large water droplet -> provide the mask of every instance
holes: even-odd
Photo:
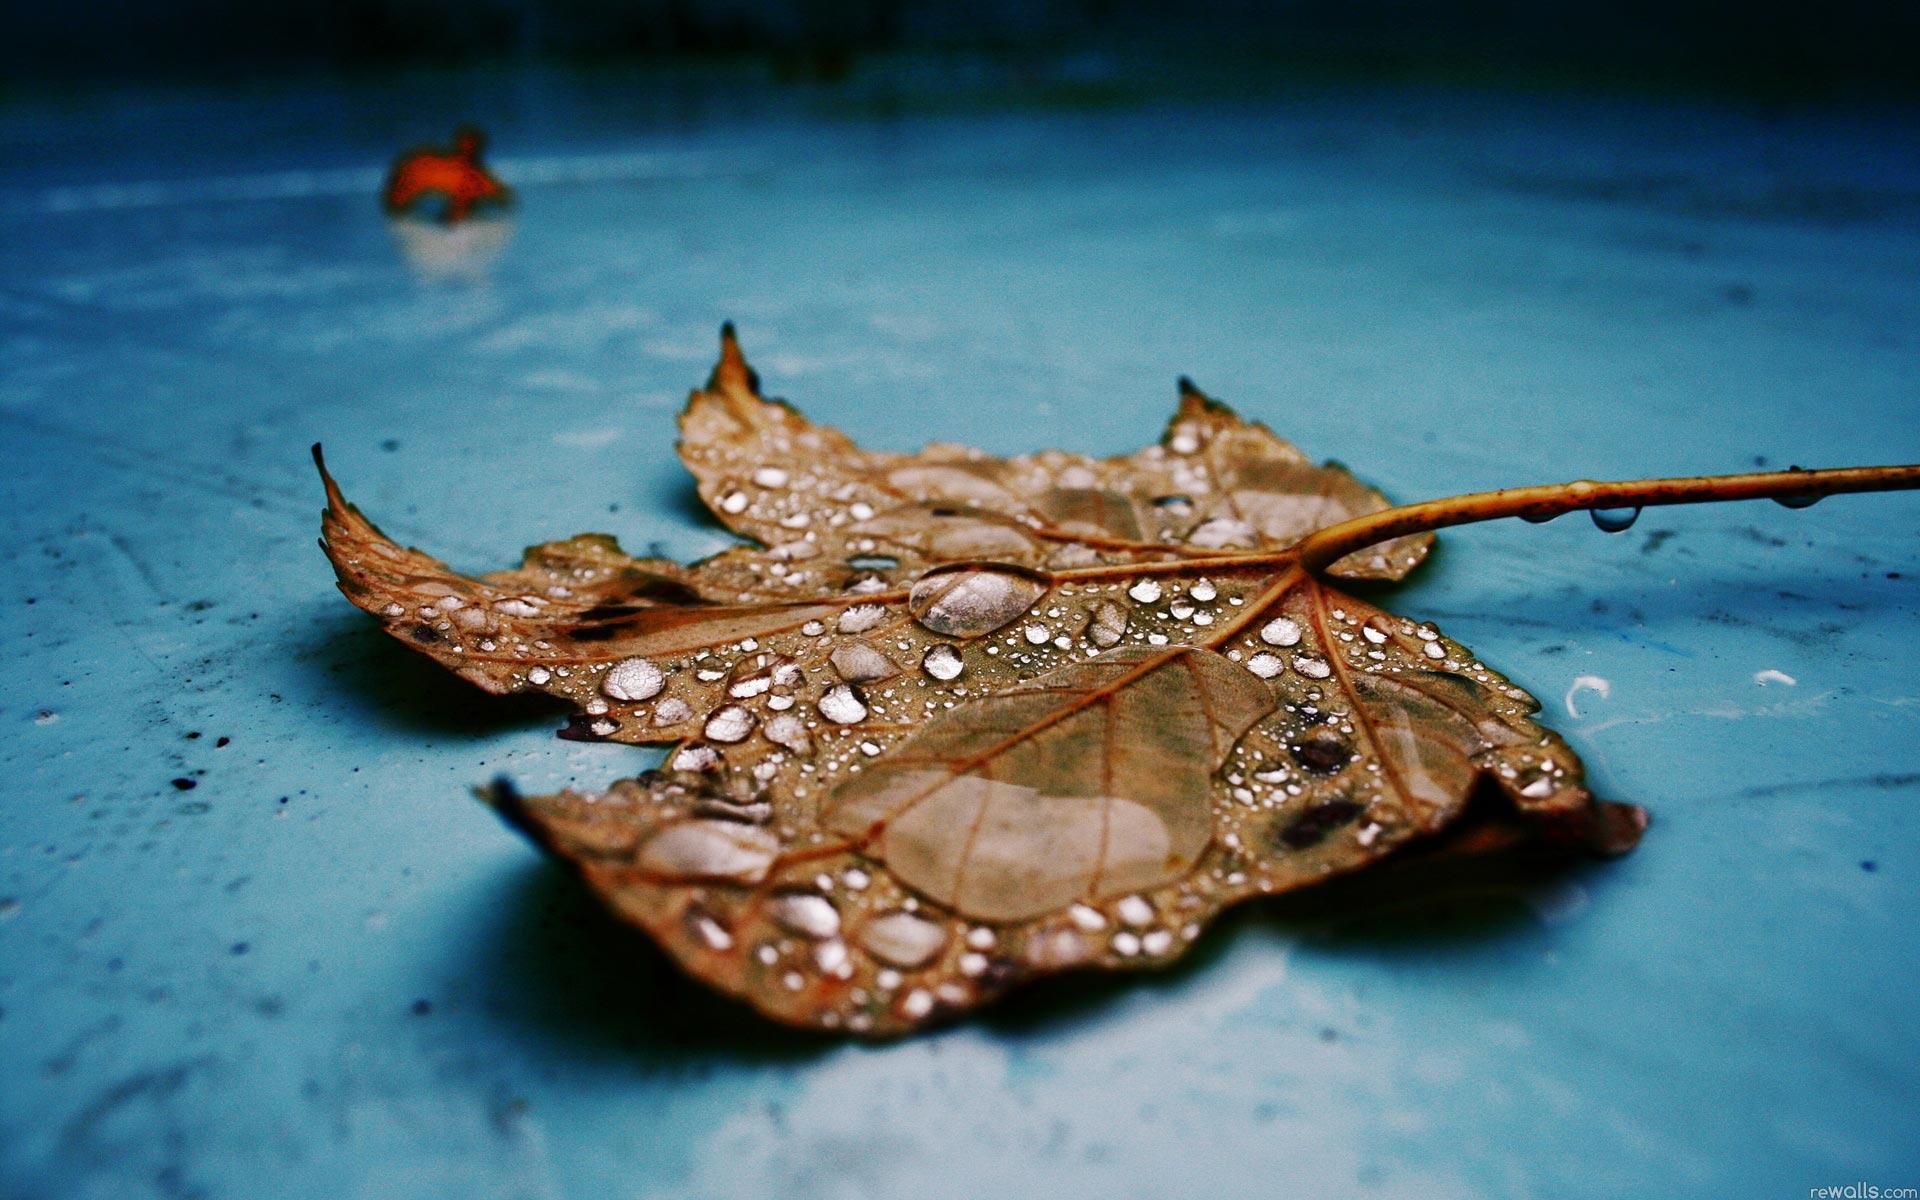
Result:
[[[652,662],[644,658],[635,657],[621,661],[610,668],[602,681],[602,691],[612,699],[636,702],[648,699],[658,694],[665,685],[665,673]]]
[[[1260,631],[1261,640],[1270,645],[1284,647],[1293,646],[1302,639],[1302,629],[1298,622],[1286,617],[1277,617],[1266,624]]]
[[[1521,513],[1521,519],[1529,523],[1540,524],[1551,522],[1564,513],[1556,511],[1543,513]]]
[[[1597,508],[1589,510],[1589,515],[1594,525],[1604,532],[1613,533],[1623,532],[1630,528],[1638,519],[1642,510],[1638,507],[1602,509]]]
[[[964,669],[963,658],[955,647],[945,644],[938,644],[927,650],[922,661],[922,668],[929,676],[942,681],[949,681],[958,677]]]
[[[1284,662],[1277,656],[1264,652],[1253,655],[1246,664],[1247,669],[1259,678],[1268,679],[1278,676],[1285,668]]]
[[[775,744],[798,753],[804,753],[811,749],[811,741],[804,721],[792,714],[782,714],[769,720],[764,729],[765,736]]]
[[[814,892],[786,892],[775,895],[770,905],[771,914],[777,923],[791,932],[814,939],[829,939],[838,933],[841,925],[840,914],[831,901]]]
[[[883,606],[875,604],[854,606],[842,612],[836,624],[837,629],[844,633],[860,633],[871,629],[885,619],[886,611]]]
[[[744,706],[730,705],[720,709],[709,718],[705,726],[705,736],[714,741],[725,743],[734,743],[743,740],[754,728],[755,718]]]
[[[838,724],[853,724],[865,719],[870,711],[856,688],[843,684],[828,690],[816,704],[821,715]]]
[[[1085,635],[1094,645],[1103,649],[1116,645],[1123,637],[1128,627],[1129,615],[1123,606],[1110,599],[1103,599],[1095,603],[1090,613]]]
[[[829,661],[839,675],[849,683],[865,683],[887,678],[899,673],[899,667],[881,651],[865,641],[851,641],[836,648],[832,653]]]
[[[1024,614],[1046,591],[1046,585],[1038,578],[1012,568],[969,568],[928,574],[913,585],[907,604],[920,624],[939,635],[974,638],[998,630]]]
[[[862,945],[876,957],[896,967],[909,970],[925,965],[939,952],[946,942],[947,932],[943,926],[909,912],[897,910],[870,921],[860,932],[859,939]]]
[[[758,827],[728,821],[696,819],[675,823],[651,837],[640,850],[635,863],[643,870],[679,879],[723,879],[746,883],[759,883],[769,869],[779,849],[778,839],[771,833]]]
[[[1128,595],[1137,602],[1149,604],[1157,602],[1163,594],[1162,586],[1156,581],[1147,579],[1138,582],[1129,589]]]

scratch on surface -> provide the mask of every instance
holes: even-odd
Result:
[[[1877,773],[1868,775],[1770,784],[1745,789],[1735,794],[1742,798],[1761,798],[1804,791],[1815,791],[1829,788],[1866,787],[1889,790],[1920,786],[1920,773]]]
[[[1564,706],[1571,717],[1578,719],[1582,715],[1575,703],[1575,696],[1582,691],[1594,691],[1603,699],[1611,699],[1611,684],[1607,679],[1592,675],[1581,675],[1574,679],[1563,699]]]

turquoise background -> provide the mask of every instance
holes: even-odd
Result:
[[[1658,511],[1617,537],[1578,519],[1458,530],[1393,604],[1434,621],[1537,694],[1606,797],[1647,804],[1657,822],[1634,856],[1559,872],[1478,871],[1262,906],[1220,926],[1179,972],[1042,988],[954,1029],[882,1047],[787,1035],[685,983],[470,798],[468,788],[504,771],[531,790],[600,784],[649,764],[644,752],[557,742],[552,708],[486,699],[388,640],[338,596],[316,544],[320,495],[305,449],[319,439],[348,492],[393,535],[474,571],[509,564],[522,545],[591,528],[686,559],[724,547],[672,457],[673,415],[731,316],[769,389],[887,449],[932,439],[1116,454],[1157,437],[1179,373],[1404,500],[1534,481],[1920,460],[1920,145],[1910,113],[1452,89],[1322,89],[1237,101],[872,114],[630,90],[604,78],[533,74],[225,92],[170,90],[0,107],[0,561],[10,632],[0,674],[0,1192],[11,1197],[1144,1197],[1363,1194],[1376,1197],[1799,1196],[1822,1184],[1920,1185],[1920,815],[1920,496],[1838,497],[1802,513],[1765,503]],[[482,116],[522,203],[492,268],[436,281],[409,267],[372,201],[388,153]]]

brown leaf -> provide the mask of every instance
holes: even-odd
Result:
[[[329,485],[324,541],[347,595],[403,640],[490,691],[547,691],[578,710],[571,737],[675,745],[664,767],[595,795],[494,796],[504,814],[573,866],[613,909],[648,931],[691,972],[782,1021],[879,1035],[977,1005],[1021,979],[1077,967],[1158,965],[1181,955],[1222,907],[1353,870],[1444,829],[1484,782],[1540,835],[1620,851],[1639,834],[1638,810],[1595,804],[1565,743],[1530,720],[1535,702],[1436,631],[1342,594],[1299,565],[1293,540],[1385,500],[1188,390],[1163,446],[1105,462],[1054,452],[1001,461],[954,449],[877,455],[762,398],[729,333],[720,366],[684,416],[682,452],[717,514],[766,546],[736,549],[691,567],[629,558],[598,534],[535,548],[518,569],[470,579],[386,539]],[[1358,574],[1398,575],[1418,561],[1431,535],[1420,533],[1359,557]],[[1230,521],[1249,528],[1244,549],[1205,531]]]
[[[784,403],[764,399],[729,324],[722,332],[722,357],[705,388],[693,392],[681,420],[680,453],[710,510],[732,530],[819,567],[829,585],[839,586],[867,567],[888,578],[908,578],[930,564],[977,559],[1049,567],[1163,559],[1172,546],[1198,551],[1285,548],[1316,529],[1389,507],[1388,500],[1333,463],[1316,467],[1293,445],[1203,395],[1189,380],[1180,380],[1180,404],[1159,445],[1119,458],[1100,460],[1053,450],[1003,461],[964,447],[934,444],[913,455],[863,451],[841,432],[814,424]],[[1420,562],[1433,539],[1422,533],[1350,556],[1331,571],[1348,578],[1399,579]]]

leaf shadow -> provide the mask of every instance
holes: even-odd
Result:
[[[649,937],[617,920],[569,871],[544,856],[536,863],[517,869],[486,909],[486,928],[476,931],[473,973],[490,999],[488,1015],[589,1061],[616,1056],[641,1069],[666,1073],[700,1071],[721,1062],[773,1064],[808,1060],[844,1044],[844,1039],[782,1026],[685,975]]]
[[[334,604],[312,618],[293,652],[298,662],[309,668],[296,675],[315,691],[314,703],[334,711],[349,711],[377,723],[394,736],[452,738],[477,741],[506,730],[542,724],[558,727],[566,707],[545,695],[491,696],[424,656],[400,644],[363,613]]]
[[[1093,1019],[1125,994],[1175,991],[1204,984],[1199,977],[1215,968],[1244,937],[1269,936],[1311,942],[1321,949],[1375,957],[1432,956],[1470,952],[1535,930],[1539,919],[1527,897],[1537,889],[1605,867],[1601,863],[1556,852],[1519,850],[1493,855],[1465,857],[1426,852],[1294,892],[1243,905],[1223,913],[1188,954],[1165,969],[1136,973],[1080,972],[1039,980],[1001,999],[977,1019],[1005,1035],[1019,1038],[1049,1036],[1073,1024]]]

